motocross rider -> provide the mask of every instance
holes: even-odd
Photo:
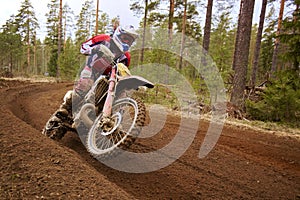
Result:
[[[52,120],[53,124],[64,124],[63,122],[66,117],[72,113],[72,101],[76,103],[80,99],[87,93],[93,84],[94,81],[101,75],[105,75],[109,74],[111,67],[110,65],[111,63],[103,57],[99,51],[100,45],[104,45],[109,48],[114,55],[116,59],[120,62],[129,67],[130,63],[130,56],[129,49],[135,40],[138,36],[132,25],[123,27],[121,26],[116,27],[112,35],[104,34],[100,34],[93,37],[82,43],[80,51],[83,54],[87,56],[86,64],[84,68],[81,72],[79,80],[75,85],[75,92],[71,91],[67,92],[64,98],[64,102],[60,105],[59,109],[55,112],[49,120],[47,124],[51,124]],[[47,130],[47,125],[43,132],[43,133],[49,136],[46,132],[52,130]],[[54,136],[59,138],[63,137],[66,131],[63,131],[62,136]]]
[[[112,36],[104,34],[97,35],[90,39],[84,42],[81,46],[80,52],[85,55],[90,55],[87,59],[86,65],[81,73],[79,82],[75,88],[76,93],[82,96],[84,94],[88,91],[95,80],[102,74],[107,75],[110,71],[112,67],[107,67],[111,64],[101,55],[98,55],[99,45],[104,45],[108,47],[119,61],[124,64],[128,67],[130,63],[130,54],[128,50],[132,44],[138,36],[138,35],[135,31],[133,26],[128,26],[124,27],[119,26],[115,30]]]

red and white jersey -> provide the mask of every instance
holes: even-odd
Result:
[[[106,34],[101,34],[96,36],[95,36],[84,42],[81,46],[80,52],[85,55],[91,56],[90,57],[88,62],[88,66],[92,67],[97,70],[96,71],[104,73],[103,70],[106,69],[105,71],[110,71],[106,68],[110,65],[105,59],[101,58],[96,55],[92,55],[92,49],[98,45],[102,44],[109,48],[115,55],[119,60],[119,62],[122,62],[128,67],[130,63],[130,57],[131,57],[129,52],[123,52],[119,50],[110,36]]]
[[[96,45],[100,44],[104,44],[104,45],[108,46],[111,39],[109,35],[104,34],[100,34],[100,35],[95,36],[91,38],[83,43],[82,43],[81,47],[80,52],[85,55],[90,55],[91,53],[92,48]]]

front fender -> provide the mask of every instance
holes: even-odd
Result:
[[[154,84],[142,77],[138,76],[129,76],[122,78],[118,83],[116,89],[116,93],[119,94],[119,92],[120,92],[124,90],[130,90],[132,89],[137,90],[140,86],[144,86],[148,88],[153,88],[154,86]]]

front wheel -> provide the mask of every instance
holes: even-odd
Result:
[[[145,122],[146,110],[144,104],[140,101],[135,99],[129,98],[118,99],[113,105],[112,108],[112,115],[110,118],[106,118],[101,114],[97,117],[89,131],[87,138],[87,149],[95,158],[100,159],[105,159],[110,157],[120,151],[118,150],[128,148],[135,140],[140,133],[141,129]]]

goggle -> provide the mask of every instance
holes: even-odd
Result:
[[[134,38],[131,36],[127,34],[123,34],[125,33],[121,34],[120,35],[119,37],[122,42],[129,45],[130,47],[134,41]]]

